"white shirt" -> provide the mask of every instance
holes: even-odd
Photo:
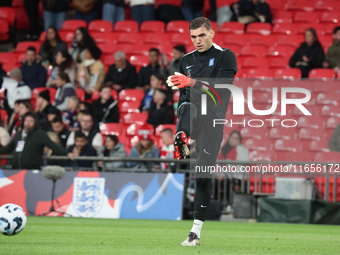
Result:
[[[26,85],[20,86],[18,86],[18,82],[10,78],[6,77],[4,77],[2,87],[6,89],[7,91],[7,96],[8,104],[11,109],[14,109],[14,103],[18,100],[29,100],[31,99],[31,95],[32,93],[30,87]]]

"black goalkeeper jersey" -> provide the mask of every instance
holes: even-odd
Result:
[[[200,81],[207,81],[210,86],[214,87],[214,84],[232,84],[234,76],[238,72],[235,54],[231,50],[223,48],[215,44],[211,48],[205,52],[201,53],[196,50],[185,55],[181,58],[179,66],[179,71],[188,77],[196,79]],[[195,88],[189,89],[180,89],[180,98],[178,103],[179,107],[183,102],[191,102],[193,98],[197,99],[203,92]],[[229,101],[230,95],[230,91],[226,89],[216,89],[221,99],[225,106],[225,111]],[[208,107],[213,103],[212,99],[208,96]]]

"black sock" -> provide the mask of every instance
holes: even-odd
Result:
[[[194,200],[194,219],[200,220],[203,221],[206,219],[207,213],[207,208],[209,204],[211,197],[211,189],[212,187],[210,178],[196,178],[196,186]]]

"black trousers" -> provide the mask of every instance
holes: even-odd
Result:
[[[194,104],[186,102],[180,105],[178,109],[178,121],[176,125],[176,132],[183,131],[189,137],[196,140],[196,153],[197,153],[195,170],[196,180],[196,186],[194,200],[194,218],[203,221],[206,219],[207,213],[207,208],[210,202],[212,189],[211,180],[212,176],[209,170],[209,167],[215,166],[216,161],[220,150],[220,146],[223,138],[223,126],[213,128],[213,120],[217,117],[212,114],[202,116]]]
[[[36,35],[37,37],[40,33],[39,28],[39,7],[38,7],[40,0],[25,0],[24,2],[24,6],[26,10],[29,21],[30,22],[29,29],[28,33],[31,35]]]

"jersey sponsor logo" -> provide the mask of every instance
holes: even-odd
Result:
[[[214,59],[216,58],[213,58],[209,60],[209,66],[213,66],[214,64]]]

